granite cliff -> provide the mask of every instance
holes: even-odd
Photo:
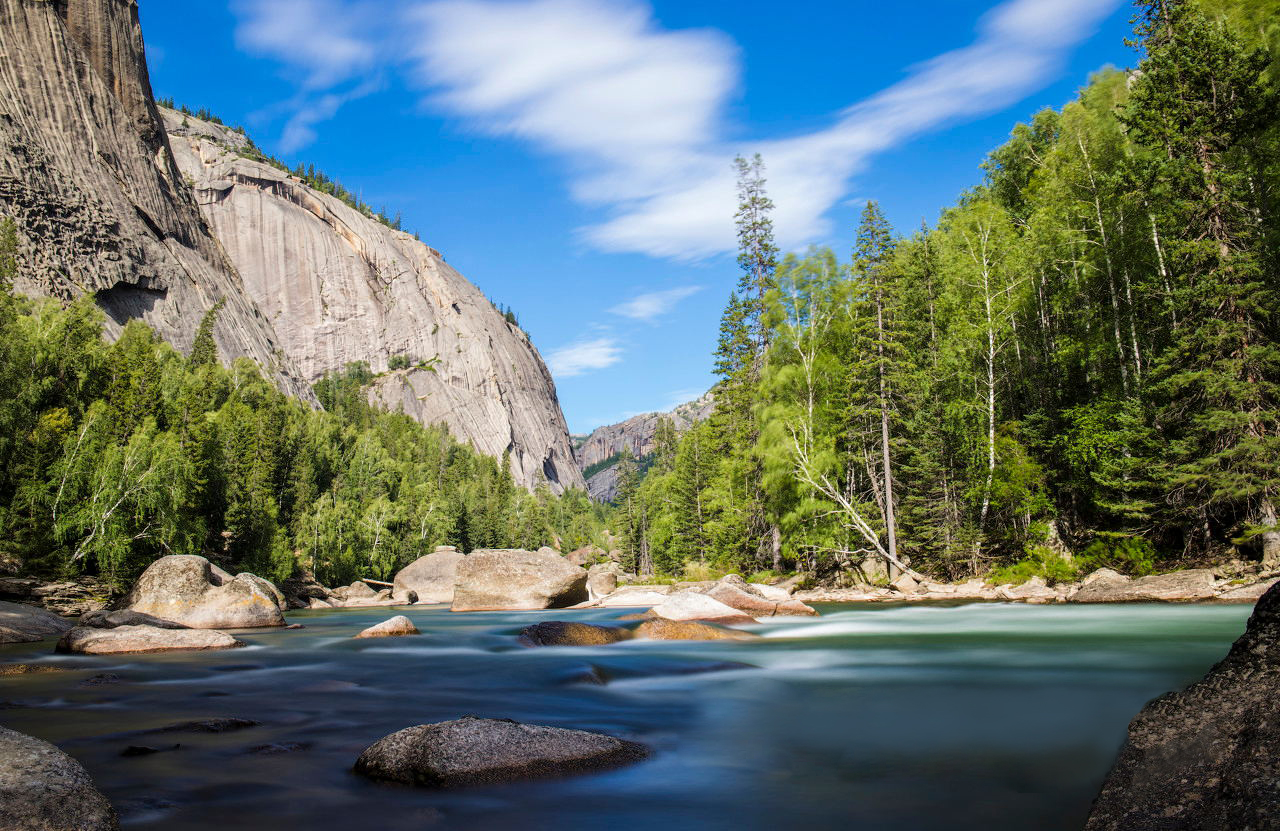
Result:
[[[392,410],[399,409],[425,423],[446,423],[454,435],[496,458],[509,453],[513,475],[528,488],[545,480],[554,492],[583,485],[551,376],[526,333],[503,317],[482,292],[447,264],[439,253],[408,234],[391,228],[258,157],[242,132],[164,109],[163,117],[175,158],[213,232],[242,277],[247,292],[279,336],[281,346],[310,383],[353,362],[365,362],[378,376],[370,390],[371,399]],[[391,371],[392,359],[398,356],[406,366]]]
[[[175,164],[150,88],[136,0],[0,0],[0,213],[14,221],[19,243],[20,276],[16,290],[66,300],[90,294],[108,315],[108,334],[115,334],[128,319],[140,316],[176,347],[188,349],[202,315],[221,299],[225,303],[214,334],[225,357],[247,356],[255,360],[286,390],[313,401],[311,392],[291,360],[281,350],[271,326],[245,292],[240,278],[206,225]]]
[[[696,400],[683,404],[668,412],[654,412],[638,415],[616,424],[599,427],[581,441],[576,450],[580,470],[592,473],[586,481],[588,492],[598,501],[609,502],[615,498],[618,486],[616,465],[617,457],[627,447],[636,458],[643,458],[654,451],[658,423],[665,418],[670,420],[678,433],[682,433],[695,424],[708,418],[714,410],[714,396],[709,392]]]

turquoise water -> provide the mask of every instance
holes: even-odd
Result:
[[[0,677],[0,724],[52,741],[82,761],[120,812],[125,828],[191,831],[210,829],[595,829],[1078,829],[1131,719],[1148,699],[1202,676],[1243,630],[1249,606],[1032,606],[997,604],[893,607],[826,604],[818,619],[784,619],[754,628],[765,638],[747,643],[628,643],[597,647],[524,649],[514,639],[521,626],[544,619],[607,621],[631,610],[453,614],[435,607],[290,613],[305,630],[245,632],[250,647],[234,651],[102,658],[51,656],[52,643],[0,647],[0,661],[42,660],[78,668],[72,673]],[[469,714],[602,731],[643,741],[656,753],[635,767],[579,778],[438,793],[367,782],[349,772],[364,747],[395,729]],[[145,733],[180,721],[229,716],[261,722],[257,727],[221,734]],[[416,638],[351,641],[357,631],[396,613],[408,614],[425,634]],[[149,756],[120,757],[128,745],[171,746],[181,747]],[[120,683],[81,687],[82,679],[111,672]]]

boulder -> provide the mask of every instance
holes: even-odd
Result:
[[[593,545],[589,545],[584,547],[577,549],[564,555],[567,560],[573,564],[584,568],[608,558],[605,551],[597,546]]]
[[[1274,578],[1228,589],[1217,595],[1218,601],[1231,602],[1254,602],[1280,580],[1280,578]]]
[[[778,603],[775,610],[775,615],[780,616],[816,616],[819,614],[817,610],[794,597],[785,601]]]
[[[748,587],[755,592],[766,599],[778,602],[783,602],[791,599],[791,591],[783,587],[760,583],[749,583]]]
[[[407,616],[398,615],[364,630],[357,634],[355,638],[374,638],[404,636],[422,634]]]
[[[192,627],[205,629],[283,626],[285,622],[276,595],[262,586],[266,581],[250,574],[232,577],[202,557],[190,555],[171,555],[159,559],[146,569],[125,601],[126,608]]]
[[[106,608],[112,598],[113,590],[112,585],[97,577],[81,576],[72,580],[36,585],[30,591],[29,600],[54,613],[65,616],[73,616]]]
[[[377,598],[377,592],[373,588],[363,581],[355,581],[350,586],[345,587],[344,600],[373,599]]]
[[[325,599],[311,598],[308,603],[307,609],[326,609],[337,608],[339,604],[338,602]]]
[[[759,636],[749,633],[720,627],[697,621],[679,621],[659,618],[644,622],[634,630],[634,636],[639,639],[660,640],[691,640],[695,641],[752,639]]]
[[[546,551],[531,552],[517,549],[487,550],[474,551],[458,562],[452,611],[515,610],[532,610],[567,607],[588,600],[586,570],[573,565],[557,553]]]
[[[1226,657],[1197,682],[1181,692],[1167,694],[1149,703],[1130,724],[1127,739],[1093,806],[1086,828],[1090,831],[1199,831],[1203,829],[1274,829],[1280,826],[1280,623],[1280,588],[1273,587],[1260,599],[1243,633]]]
[[[50,612],[33,606],[7,602],[0,602],[0,643],[29,643],[60,636],[72,628],[73,623]]]
[[[904,572],[891,582],[891,587],[900,593],[908,595],[915,594],[921,585],[912,577]]]
[[[432,788],[493,784],[543,777],[583,774],[641,761],[648,756],[648,749],[640,744],[597,733],[517,723],[509,720],[466,717],[459,720],[411,727],[386,736],[365,750],[354,765],[355,772],[370,778]]]
[[[1048,602],[1057,600],[1058,596],[1057,592],[1048,586],[1044,578],[1036,575],[1020,585],[1007,587],[1006,592],[1007,597],[1012,600],[1029,602],[1036,601]]]
[[[283,581],[280,586],[280,590],[286,597],[286,609],[300,609],[311,608],[310,602],[315,599],[326,600],[332,596],[332,592],[317,581],[313,573],[304,570]]]
[[[409,602],[409,594],[416,594],[416,602],[425,604],[452,603],[458,564],[465,558],[455,548],[439,549],[416,560],[398,572],[393,579],[393,594],[396,599]]]
[[[597,600],[612,594],[617,588],[621,568],[618,564],[610,562],[593,564],[588,570],[587,586],[589,595],[592,600]]]
[[[1217,593],[1215,579],[1211,570],[1195,569],[1133,579],[1121,576],[1113,572],[1094,579],[1096,572],[1084,581],[1080,589],[1071,596],[1071,601],[1078,603],[1133,602],[1188,602],[1206,600],[1214,597]]]
[[[59,641],[56,648],[58,652],[85,654],[111,654],[224,649],[244,646],[244,643],[223,632],[205,629],[169,629],[143,625],[121,625],[108,629],[78,626],[66,633]]]
[[[859,564],[858,569],[864,582],[872,584],[883,585],[889,581],[889,572],[888,565],[882,557],[876,556],[868,556]]]
[[[545,621],[527,627],[520,632],[519,641],[526,646],[587,646],[612,644],[632,637],[632,633],[624,628],[565,621]]]
[[[232,579],[245,581],[257,587],[264,593],[272,597],[281,611],[289,609],[288,603],[282,591],[270,581],[250,573],[241,573]]]
[[[96,611],[82,615],[78,622],[78,626],[102,629],[113,629],[122,626],[148,626],[165,629],[189,629],[185,625],[128,609],[111,611]]]
[[[85,769],[74,759],[50,743],[0,727],[0,827],[8,831],[117,831],[119,824],[115,813],[107,799],[97,789]]]
[[[664,598],[663,602],[653,607],[652,611],[655,616],[672,620],[691,620],[710,621],[728,624],[751,623],[757,622],[754,618],[707,595],[691,591],[676,592]]]
[[[654,586],[642,585],[622,586],[613,593],[601,599],[599,606],[606,608],[633,607],[651,607],[663,602],[671,592],[671,587],[659,585]]]

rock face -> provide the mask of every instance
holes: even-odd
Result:
[[[464,556],[451,547],[443,547],[416,560],[398,572],[393,579],[393,596],[402,602],[433,603],[453,603],[458,566]],[[415,600],[409,601],[409,593],[417,595]]]
[[[631,638],[633,633],[623,628],[574,622],[558,621],[545,621],[527,627],[520,633],[519,640],[526,646],[586,646],[611,644]]]
[[[60,636],[73,627],[72,623],[48,611],[27,605],[4,602],[0,602],[0,643],[29,643]]]
[[[573,565],[560,555],[547,551],[532,552],[514,549],[510,550],[478,550],[466,556],[458,563],[454,598],[452,611],[531,610],[571,606],[588,600],[586,570]]]
[[[195,196],[213,232],[240,273],[249,294],[279,334],[281,349],[296,361],[308,382],[360,360],[380,374],[370,394],[373,400],[427,424],[444,423],[457,438],[496,458],[509,451],[512,473],[527,488],[545,480],[554,491],[583,486],[551,376],[526,333],[503,317],[482,292],[447,264],[439,253],[405,232],[396,231],[270,165],[241,156],[249,140],[241,133],[165,110],[164,121],[181,173],[193,180]],[[412,367],[388,372],[392,357],[407,358]]]
[[[119,827],[116,815],[107,799],[97,790],[85,769],[70,756],[47,742],[0,727],[0,827],[8,831],[116,831]]]
[[[717,640],[739,640],[756,638],[754,634],[727,629],[696,621],[677,621],[660,618],[646,621],[634,630],[634,636],[641,639],[660,640],[692,640],[696,641]]]
[[[213,567],[206,558],[190,555],[171,555],[160,559],[151,564],[141,576],[125,602],[126,608],[195,628],[246,628],[284,625],[283,615],[275,595],[264,589],[264,580],[253,575],[240,575],[234,578]]]
[[[1091,831],[1185,831],[1204,829],[1274,829],[1280,826],[1280,588],[1271,588],[1259,601],[1243,635],[1232,647],[1228,655],[1200,681],[1181,692],[1168,694],[1148,704],[1130,725],[1127,740],[1095,803],[1086,826]]]
[[[677,432],[683,432],[693,425],[709,417],[714,410],[714,398],[709,391],[699,399],[680,405],[668,413],[654,412],[635,416],[623,422],[598,428],[585,438],[576,450],[579,467],[584,471],[612,459],[628,447],[636,458],[648,455],[656,449],[654,442],[659,421],[664,418],[670,419]],[[616,496],[618,483],[616,465],[610,465],[595,472],[587,482],[587,488],[592,497],[601,502],[611,502]]]
[[[649,756],[645,746],[606,735],[582,731],[522,724],[513,721],[468,717],[453,721],[413,727],[393,733],[366,749],[355,764],[355,772],[376,779],[433,788],[502,783],[516,780],[589,773],[640,761]]]
[[[409,618],[399,615],[368,628],[357,634],[355,638],[373,638],[409,636],[421,634]]]
[[[246,645],[225,633],[206,629],[176,629],[147,625],[122,625],[104,629],[77,625],[59,640],[57,647],[58,652],[96,655],[194,650],[209,650],[235,648]]]
[[[0,68],[0,213],[15,220],[19,241],[19,291],[65,299],[90,294],[109,315],[108,333],[115,334],[129,318],[142,317],[176,347],[188,349],[203,314],[219,300],[226,301],[215,332],[224,360],[247,355],[284,388],[310,401],[314,397],[289,358],[279,354],[276,335],[244,289],[239,276],[211,234],[177,168],[152,97],[135,0],[63,0],[59,2],[0,0],[0,21],[6,57]]]

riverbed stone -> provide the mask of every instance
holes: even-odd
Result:
[[[512,720],[465,717],[458,720],[412,727],[390,734],[365,750],[355,764],[355,772],[370,778],[432,788],[495,784],[527,779],[591,773],[640,761],[648,756],[648,749],[641,744],[598,733],[518,723]]]
[[[1226,589],[1218,594],[1216,599],[1225,602],[1254,602],[1267,592],[1271,587],[1280,582],[1280,578],[1273,578],[1261,581]]]
[[[173,555],[163,557],[151,564],[138,580],[124,604],[126,608],[199,629],[244,628],[283,626],[284,621],[277,595],[263,587],[264,579],[251,575],[231,576],[202,557],[191,555]]]
[[[113,654],[226,649],[244,646],[242,642],[223,632],[206,629],[171,629],[141,625],[123,625],[108,629],[88,627],[75,627],[65,634],[57,644],[57,652],[98,655],[102,654]]]
[[[639,639],[704,641],[723,640],[741,640],[758,638],[755,634],[721,627],[698,621],[680,621],[658,618],[643,622],[634,631],[634,636]]]
[[[26,643],[35,642],[62,635],[73,627],[73,623],[46,610],[24,604],[0,602],[0,643]]]
[[[441,548],[416,560],[398,572],[393,579],[393,597],[407,603],[411,594],[416,595],[416,600],[411,602],[427,604],[452,603],[458,566],[465,556],[452,547]]]
[[[910,574],[902,573],[890,583],[891,587],[901,593],[907,595],[915,594],[920,589],[920,584]]]
[[[549,550],[533,552],[517,549],[483,549],[472,552],[458,563],[454,597],[451,607],[453,611],[530,610],[568,607],[587,600],[587,570],[573,565],[557,553]]]
[[[1167,694],[1149,703],[1130,724],[1127,739],[1092,808],[1087,824],[1088,831],[1197,831],[1209,829],[1276,829],[1280,822],[1280,587],[1272,587],[1258,602],[1242,636],[1234,643],[1227,656],[1200,680],[1181,692]]]
[[[402,615],[398,615],[364,630],[357,634],[355,638],[375,638],[405,636],[420,635],[420,632],[409,618]]]
[[[766,599],[778,602],[784,602],[791,599],[792,595],[791,591],[783,587],[761,583],[749,583],[748,586],[758,594]]]
[[[1086,579],[1070,599],[1076,603],[1150,602],[1190,602],[1210,599],[1216,596],[1216,584],[1212,571],[1207,569],[1195,569],[1131,579],[1112,572],[1095,577],[1098,572]]]
[[[189,629],[186,625],[129,609],[109,611],[102,610],[88,613],[81,616],[78,622],[78,626],[102,629],[113,629],[122,626],[149,626],[164,629]]]
[[[607,563],[597,563],[588,567],[588,579],[587,584],[589,596],[593,600],[599,600],[610,595],[617,590],[619,579],[622,569],[617,563],[609,562]]]
[[[520,642],[527,646],[583,646],[606,645],[629,639],[633,636],[630,631],[620,627],[563,621],[544,621],[525,627],[519,635]]]
[[[0,726],[0,827],[8,831],[117,831],[119,824],[115,813],[107,799],[98,791],[88,773],[76,760],[49,743]]]
[[[757,623],[754,618],[705,594],[692,591],[681,591],[668,596],[659,604],[653,607],[652,612],[654,616],[672,620],[699,620],[728,624]]]
[[[664,601],[671,592],[671,586],[657,585],[630,585],[620,587],[613,593],[601,599],[599,606],[607,608],[651,607]]]

